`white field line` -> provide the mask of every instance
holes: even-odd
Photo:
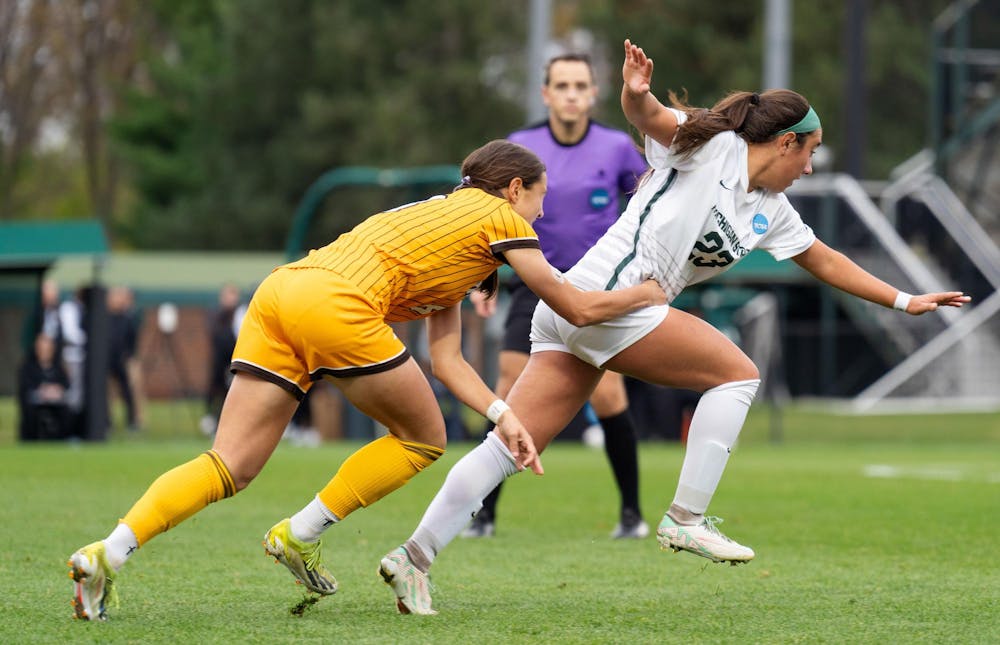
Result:
[[[995,472],[982,474],[968,471],[958,466],[903,467],[884,464],[870,464],[863,467],[863,475],[871,478],[894,479],[911,479],[945,481],[984,481],[988,483],[1000,484],[1000,472]]]

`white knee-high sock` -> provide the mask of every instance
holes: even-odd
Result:
[[[450,470],[443,485],[428,507],[416,530],[405,545],[412,558],[425,556],[427,568],[437,555],[468,523],[473,515],[481,508],[484,497],[506,478],[518,472],[513,457],[501,439],[491,432],[482,443],[457,462]],[[412,554],[414,546],[420,550],[421,554]]]
[[[697,515],[704,514],[720,481],[731,450],[740,432],[752,401],[760,383],[759,379],[726,383],[703,392],[692,418],[688,434],[686,451],[673,504]]]

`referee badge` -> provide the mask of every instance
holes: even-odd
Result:
[[[611,200],[609,192],[602,188],[593,190],[590,194],[589,199],[590,207],[594,210],[601,210],[605,208],[610,204]]]

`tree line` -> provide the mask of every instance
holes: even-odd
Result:
[[[282,247],[295,207],[310,183],[326,170],[341,166],[403,167],[458,163],[472,148],[524,125],[528,74],[526,56],[528,0],[489,4],[476,0],[336,0],[11,0],[0,3],[0,219],[97,217],[103,221],[116,248],[155,249],[277,250]],[[624,128],[618,103],[622,40],[629,36],[655,59],[659,95],[669,88],[685,92],[693,105],[709,105],[732,89],[759,89],[761,82],[764,3],[741,0],[552,0],[553,53],[560,48],[587,48],[594,58],[602,91],[598,120]],[[927,144],[930,24],[947,1],[869,0],[866,13],[867,175],[878,179]],[[834,152],[834,169],[843,157],[845,5],[838,0],[792,1],[791,86],[806,95],[824,118],[825,142]],[[318,245],[375,210],[393,205],[383,190],[340,191],[330,197],[312,241]]]

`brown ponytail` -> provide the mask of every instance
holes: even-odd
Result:
[[[723,98],[710,109],[689,107],[686,103],[686,96],[680,98],[673,92],[668,92],[671,106],[688,114],[688,120],[681,125],[674,140],[674,149],[678,154],[692,153],[717,134],[724,131],[733,131],[749,143],[761,143],[772,140],[778,132],[799,122],[809,110],[809,105],[805,98],[792,90],[778,89],[766,91],[760,94],[743,91],[732,92]],[[800,143],[809,133],[795,135]]]

